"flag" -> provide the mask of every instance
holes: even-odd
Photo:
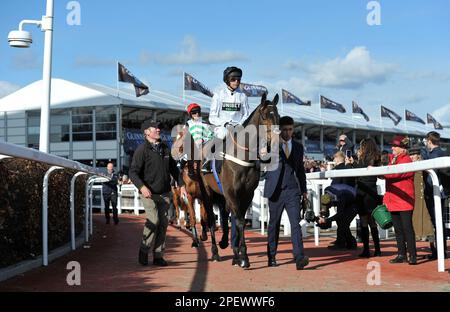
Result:
[[[405,119],[408,121],[413,121],[418,122],[424,124],[425,124],[424,120],[419,117],[415,114],[407,110],[405,110]]]
[[[403,119],[397,114],[391,110],[383,106],[381,106],[381,117],[387,117],[391,119],[394,123],[396,125]]]
[[[443,126],[438,122],[436,120],[432,115],[428,114],[427,115],[427,122],[428,124],[433,123],[435,129],[442,130],[443,128]]]
[[[213,97],[213,93],[200,82],[191,75],[187,73],[184,73],[184,89],[187,90],[191,90],[198,91],[209,97]]]
[[[320,99],[321,108],[324,109],[331,109],[336,110],[342,113],[345,113],[346,111],[346,110],[343,105],[333,101],[323,96],[321,96]]]
[[[304,102],[302,100],[286,90],[282,89],[282,102],[285,103],[294,103],[300,105],[307,106],[311,106],[311,101]]]
[[[265,92],[267,95],[268,91],[267,88],[263,86],[259,85],[255,85],[243,83],[241,83],[240,86],[240,88],[244,94],[245,94],[249,97],[259,97],[263,95]]]
[[[362,109],[355,101],[352,101],[352,110],[353,114],[361,114],[367,122],[369,122],[369,118],[368,116]]]
[[[141,96],[149,93],[149,87],[143,83],[130,72],[126,67],[119,63],[118,64],[118,80],[122,82],[126,82],[131,83],[135,86],[136,97],[140,97]]]

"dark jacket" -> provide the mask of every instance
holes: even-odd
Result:
[[[298,182],[300,191],[302,194],[307,192],[306,183],[306,178],[304,166],[303,161],[304,152],[303,145],[293,140],[292,141],[292,149],[290,153],[290,157],[286,160],[293,168]],[[284,158],[285,161],[285,155],[281,147],[280,150],[280,156],[279,162],[276,169],[267,172],[264,190],[264,197],[269,198],[275,193],[276,189],[280,184],[280,180],[281,174],[283,167],[282,162]]]
[[[331,185],[338,184],[345,184],[354,187],[355,185],[355,178],[353,177],[339,177],[335,178],[332,178],[332,182]],[[352,165],[345,165],[345,163],[338,164],[340,165],[335,166],[334,170],[350,169],[354,169]]]
[[[114,193],[117,194],[118,179],[118,175],[116,173],[112,172],[112,174],[108,174],[107,172],[107,176],[110,177],[110,181],[102,183],[102,190],[103,194],[110,194]]]
[[[175,161],[172,157],[169,149],[166,144],[162,143],[158,145],[154,145],[147,141],[140,145],[139,145],[134,154],[133,157],[129,172],[129,176],[134,185],[139,189],[145,185],[154,194],[162,194],[171,191],[170,180],[171,182],[170,175],[177,181],[181,180],[178,168]]]

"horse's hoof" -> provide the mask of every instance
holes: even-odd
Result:
[[[219,245],[221,249],[226,249],[229,245],[228,241],[221,241],[220,240]]]
[[[246,259],[241,260],[241,265],[240,263],[241,268],[248,268],[250,267],[250,263],[248,258]]]
[[[193,241],[191,245],[191,248],[198,248],[199,246],[199,242],[197,242]]]
[[[212,261],[215,262],[220,262],[221,261],[221,257],[217,254],[212,256]]]
[[[239,259],[237,258],[233,258],[232,261],[232,266],[238,266],[239,264]]]

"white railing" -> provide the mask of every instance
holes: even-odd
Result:
[[[439,186],[439,181],[437,176],[433,169],[450,168],[450,157],[442,157],[429,160],[419,161],[411,163],[392,166],[375,167],[355,169],[337,170],[322,172],[309,173],[306,175],[308,180],[312,181],[313,180],[343,177],[377,176],[382,176],[388,174],[395,174],[419,171],[427,171],[431,176],[433,183],[434,201],[435,205],[436,230],[438,258],[438,272],[445,272],[444,252],[443,227],[443,221],[441,202],[441,194]],[[321,203],[316,201],[319,199],[314,198],[313,204],[315,210],[319,209]],[[318,195],[320,193],[319,184],[316,183],[316,191]],[[316,225],[317,231],[318,233],[318,228]]]
[[[43,192],[42,215],[42,252],[43,266],[48,266],[48,181],[52,171],[63,168],[75,170],[76,172],[71,182],[70,206],[71,242],[72,249],[75,249],[75,233],[74,210],[74,200],[75,202],[74,189],[75,179],[82,173],[94,176],[102,177],[103,181],[110,180],[103,173],[96,169],[78,162],[70,160],[57,156],[41,152],[40,151],[4,142],[0,142],[0,155],[2,159],[5,156],[20,158],[47,164],[52,166],[46,173],[43,180]],[[89,233],[92,233],[92,210],[86,200],[85,211],[85,228],[86,242],[89,238]]]

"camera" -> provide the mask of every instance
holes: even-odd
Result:
[[[347,158],[351,158],[352,157],[352,153],[351,150],[346,150],[346,154],[345,154]]]
[[[32,43],[32,37],[30,32],[21,30],[14,30],[16,31],[11,31],[8,35],[8,40],[10,47],[26,48],[30,47]]]
[[[325,222],[327,223],[319,223],[319,219],[320,217],[324,218],[328,218],[330,214],[329,209],[330,209],[332,200],[330,195],[328,194],[324,194],[321,198],[321,204],[319,214],[319,216],[316,216],[314,212],[313,208],[308,200],[304,200],[303,204],[304,214],[304,220],[310,223],[313,222],[317,224],[317,226],[321,228],[322,229],[326,229],[331,228],[332,222],[330,221]]]

